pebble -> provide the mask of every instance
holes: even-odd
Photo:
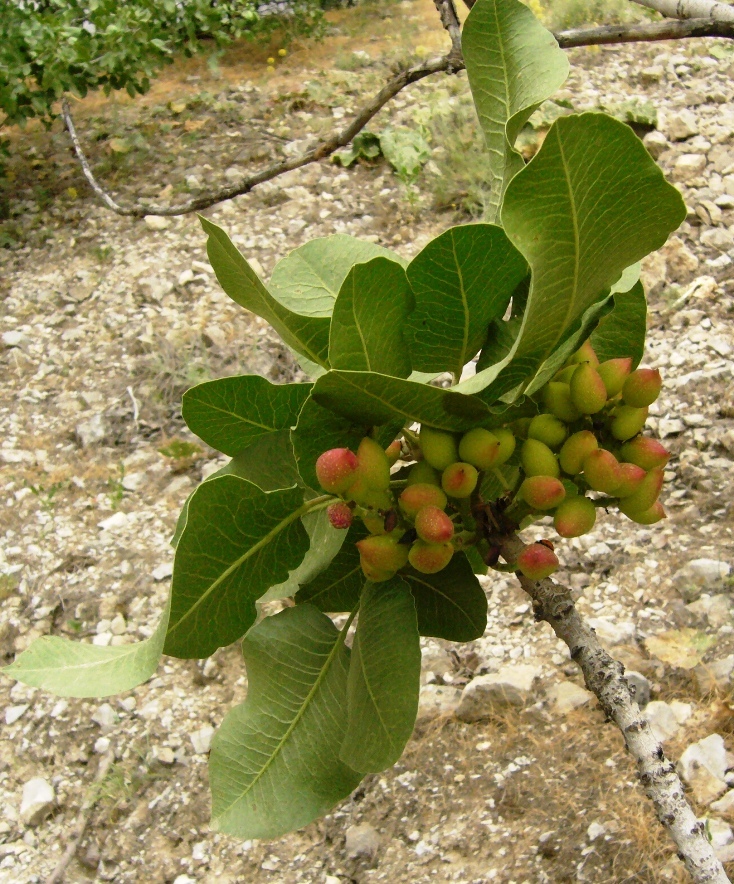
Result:
[[[525,706],[530,700],[533,687],[540,674],[539,667],[521,664],[502,667],[498,672],[477,677],[467,684],[462,693],[460,702],[456,712],[456,717],[465,722],[473,722],[488,717],[494,711],[510,706],[519,708]]]
[[[602,643],[611,646],[634,641],[636,633],[636,625],[631,621],[622,621],[605,617],[589,618],[588,623],[596,632],[598,637]]]
[[[34,826],[40,823],[53,809],[55,802],[55,793],[53,788],[44,778],[35,777],[24,784],[20,809],[20,819],[25,825]]]
[[[624,677],[628,684],[633,691],[633,698],[641,710],[649,703],[651,694],[651,686],[649,681],[642,673],[632,670],[626,670]]]
[[[119,511],[106,519],[98,523],[99,528],[104,531],[113,531],[121,529],[125,527],[129,524],[130,520],[127,514]]]
[[[704,589],[711,589],[722,585],[731,572],[731,567],[727,562],[715,559],[699,558],[690,561],[673,575],[673,582],[680,594],[686,601],[691,602],[699,598]]]
[[[100,726],[104,730],[110,729],[116,725],[118,718],[112,706],[108,703],[104,703],[97,708],[91,716],[91,720]]]
[[[210,726],[205,726],[190,734],[190,740],[192,744],[195,754],[206,754],[210,751],[212,740],[214,733],[214,728]]]
[[[567,714],[575,709],[586,705],[594,699],[594,695],[590,692],[571,681],[566,681],[552,685],[548,691],[548,698],[553,706],[553,711],[559,714]]]
[[[685,109],[669,116],[666,123],[666,132],[669,138],[675,141],[680,141],[685,140],[694,135],[698,134],[699,130],[695,115],[689,109]]]
[[[664,134],[656,130],[653,130],[645,135],[643,139],[643,144],[654,159],[658,159],[663,152],[669,148],[669,144]]]
[[[691,705],[676,701],[669,703],[662,701],[652,701],[645,708],[643,716],[648,722],[655,738],[661,743],[673,739],[678,733],[681,727],[690,717],[692,713]]]
[[[421,688],[417,716],[417,722],[452,715],[456,710],[461,700],[462,691],[455,687],[432,684],[427,684]]]
[[[101,443],[107,439],[109,430],[105,420],[102,414],[97,414],[87,420],[77,423],[75,430],[75,435],[78,441],[83,448],[87,448]]]
[[[143,217],[145,223],[151,230],[160,231],[164,230],[170,227],[171,221],[167,216],[147,215]]]
[[[380,847],[380,837],[376,829],[369,822],[350,826],[346,830],[345,852],[350,859],[362,859],[371,861],[375,859]]]
[[[734,671],[734,653],[721,659],[706,663],[699,664],[694,670],[695,675],[701,692],[704,695],[711,693],[717,689],[727,689],[730,684],[732,675]]]
[[[152,576],[155,581],[162,581],[173,575],[173,562],[166,562],[156,567],[152,572]]]
[[[672,170],[672,176],[674,180],[686,182],[700,175],[706,166],[706,155],[690,153],[681,155],[676,161]]]
[[[20,719],[30,707],[28,703],[6,707],[5,712],[5,721],[6,725],[11,725]]]
[[[3,346],[8,349],[20,347],[25,342],[25,335],[21,332],[17,330],[11,330],[3,333],[0,337],[0,341],[2,341]]]
[[[589,826],[587,830],[587,837],[590,842],[592,842],[605,835],[607,831],[606,825],[594,820]]]
[[[678,763],[679,772],[682,778],[691,789],[695,800],[700,803],[706,805],[721,797],[728,790],[725,779],[727,767],[726,751],[723,739],[719,734],[712,734],[707,737],[687,747]]]

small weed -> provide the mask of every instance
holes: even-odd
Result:
[[[112,510],[117,509],[124,497],[124,491],[123,482],[125,475],[125,468],[124,464],[121,460],[118,466],[118,475],[114,477],[110,477],[108,481],[108,496]]]
[[[551,0],[535,0],[529,4],[535,13],[552,29],[559,30],[583,26],[620,24],[645,20],[646,16],[643,11],[634,9],[624,0]]]
[[[203,451],[197,444],[174,438],[157,450],[165,456],[176,460],[185,459],[200,455]]]
[[[55,498],[59,491],[68,486],[68,481],[56,482],[47,488],[42,485],[35,485],[26,481],[25,486],[30,490],[33,495],[37,497],[43,509],[47,511],[51,511],[56,503]]]
[[[14,574],[0,574],[0,601],[3,601],[15,592],[19,584],[18,577]]]

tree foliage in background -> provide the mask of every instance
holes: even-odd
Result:
[[[313,33],[320,21],[320,10],[316,0],[296,0],[288,5],[288,17],[260,13],[261,4],[253,0],[127,0],[123,4],[117,0],[0,0],[0,109],[5,115],[0,124],[23,124],[30,118],[53,119],[53,105],[65,92],[84,96],[90,90],[101,88],[107,93],[124,88],[131,96],[148,91],[152,79],[179,53],[189,56],[243,37],[266,39],[277,27],[285,27],[288,38],[295,33]]]

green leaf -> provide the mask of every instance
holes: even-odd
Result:
[[[426,575],[410,569],[399,574],[407,582],[414,597],[420,634],[458,642],[470,641],[483,636],[487,622],[487,602],[486,597],[465,555],[457,551],[446,568],[436,574]]]
[[[330,334],[329,361],[333,368],[362,371],[374,371],[398,377],[407,377],[411,371],[410,357],[404,337],[405,322],[413,306],[413,296],[403,267],[394,261],[378,256],[366,263],[358,264],[351,268],[342,285],[333,309]]]
[[[259,600],[262,602],[295,596],[301,584],[311,581],[327,568],[340,551],[348,532],[333,527],[330,523],[326,509],[306,514],[301,519],[310,541],[309,549],[300,565],[291,571],[286,581],[271,587]]]
[[[340,752],[340,759],[351,768],[364,773],[379,772],[395,763],[400,757],[414,727],[418,705],[420,683],[421,655],[415,605],[408,585],[398,576],[389,581],[376,584],[367,582],[360,602],[359,617],[352,648],[347,690],[348,702],[348,724]]]
[[[310,384],[289,384],[275,385],[256,374],[223,378],[203,383],[188,390],[183,396],[182,411],[183,417],[190,429],[212,447],[233,457],[263,436],[295,426],[299,412],[311,389]]]
[[[405,266],[406,262],[394,253],[380,246],[341,233],[314,239],[296,249],[276,264],[269,285],[272,295],[283,306],[296,314],[312,317],[327,318],[331,316],[335,301],[347,275],[355,264],[367,262],[376,257],[383,257]]]
[[[415,296],[416,306],[409,319],[407,335],[413,367],[428,372],[450,371],[458,377],[463,369],[484,343],[490,323],[503,316],[515,288],[527,274],[527,265],[523,257],[510,242],[501,228],[487,224],[471,224],[451,228],[432,241],[413,259],[406,272]],[[334,368],[346,368],[331,361]]]
[[[535,159],[510,182],[502,213],[506,233],[530,263],[532,282],[522,327],[510,353],[504,359],[461,384],[458,389],[466,394],[479,393],[490,404],[509,390],[521,389],[592,305],[604,299],[628,267],[662,245],[671,231],[685,218],[685,207],[678,191],[668,183],[635,134],[627,126],[601,114],[589,113],[559,119],[552,127]]]
[[[519,444],[518,448],[510,461],[500,466],[483,473],[480,488],[480,495],[483,501],[487,502],[496,500],[509,490],[515,490],[519,482],[520,475],[519,460]]]
[[[611,312],[602,319],[591,337],[591,342],[600,361],[629,356],[633,358],[633,368],[637,367],[643,357],[645,340],[647,329],[647,303],[642,283],[638,282],[628,291],[615,293],[613,297],[614,306]]]
[[[54,636],[44,636],[36,640],[9,665],[1,670],[4,674],[30,686],[40,688],[59,696],[87,698],[109,696],[131,690],[146,681],[156,671],[161,656],[169,619],[168,604],[153,635],[141,642],[118,646],[99,646]]]
[[[313,399],[325,407],[353,422],[363,421],[376,425],[406,418],[450,431],[466,430],[491,418],[489,410],[478,398],[417,382],[392,377],[372,372],[330,371],[315,382],[312,394]]]
[[[542,26],[527,6],[517,0],[477,0],[464,25],[462,33],[462,48],[473,98],[488,149],[492,185],[487,218],[493,222],[498,218],[503,197],[510,181],[523,167],[523,159],[513,148],[519,132],[537,107],[552,95],[566,80],[569,70],[568,60],[551,33]]]
[[[270,587],[285,581],[289,573],[301,563],[310,545],[300,517],[310,509],[303,502],[303,489],[294,488],[266,493],[252,483],[233,475],[225,475],[201,484],[189,502],[187,522],[176,548],[172,586],[171,613],[164,649],[165,653],[184,658],[208,657],[219,647],[229,645],[246,633],[256,619],[256,602]]]
[[[367,130],[362,130],[353,140],[350,146],[333,154],[333,162],[339,164],[344,167],[349,167],[360,158],[371,160],[375,159],[381,155],[380,138],[374,133]]]
[[[282,338],[286,345],[315,363],[327,368],[329,325],[328,318],[300,315],[290,310],[272,296],[221,228],[200,216],[200,221],[204,230],[208,234],[207,247],[208,256],[220,284],[229,297],[243,307],[268,321]]]
[[[346,728],[347,682],[350,653],[330,619],[309,605],[300,605],[263,620],[242,642],[248,678],[248,692],[245,702],[228,713],[213,740],[210,761],[210,775],[212,794],[212,827],[242,839],[270,839],[303,826],[329,810],[356,787],[362,777],[339,760],[339,752]]]
[[[381,150],[385,157],[401,178],[406,181],[412,181],[419,173],[424,163],[430,159],[431,153],[430,147],[423,136],[417,130],[404,127],[386,127],[380,134],[379,138]]]
[[[354,610],[359,601],[365,580],[360,563],[359,552],[355,544],[368,534],[362,523],[355,521],[346,534],[344,542],[329,566],[312,579],[304,580],[295,597],[296,604],[309,603],[324,612],[342,612]]]

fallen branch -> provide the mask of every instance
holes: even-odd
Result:
[[[726,3],[714,2],[714,0],[632,0],[632,2],[660,13],[670,18],[683,20],[690,19],[709,19],[713,21],[734,23],[734,7]]]
[[[576,609],[570,590],[550,579],[531,581],[518,573],[519,582],[532,599],[536,620],[548,622],[558,637],[568,646],[572,659],[580,666],[587,686],[597,697],[604,712],[621,731],[628,749],[637,762],[639,779],[653,804],[659,821],[670,834],[689,873],[696,884],[726,884],[730,881],[705,834],[704,825],[696,817],[684,795],[684,789],[673,765],[665,756],[663,750],[631,696],[628,685],[623,677],[624,667],[610,656],[601,646],[594,631],[583,620]],[[513,564],[525,546],[517,536],[513,534],[497,539],[503,559]]]
[[[84,175],[94,192],[109,209],[122,216],[141,217],[148,215],[177,216],[199,211],[250,192],[258,185],[293,170],[323,159],[349,144],[389,101],[407,86],[436,73],[456,73],[465,68],[461,54],[457,15],[452,0],[435,0],[443,22],[452,39],[452,51],[445,56],[432,59],[402,71],[390,80],[356,115],[344,129],[299,156],[269,166],[233,184],[193,198],[175,206],[163,206],[144,202],[122,205],[106,192],[95,178],[77,135],[67,100],[63,99],[61,104],[62,116]],[[714,37],[734,39],[734,23],[704,19],[670,21],[642,24],[581,28],[555,33],[560,48],[567,49],[584,46],[682,39],[696,37]]]
[[[92,812],[99,796],[96,789],[90,788],[87,796],[83,802],[78,815],[67,847],[51,875],[46,879],[45,884],[59,884],[63,881],[66,870],[76,853],[87,826]],[[114,752],[108,752],[101,759],[94,781],[95,785],[104,780],[114,759]]]

